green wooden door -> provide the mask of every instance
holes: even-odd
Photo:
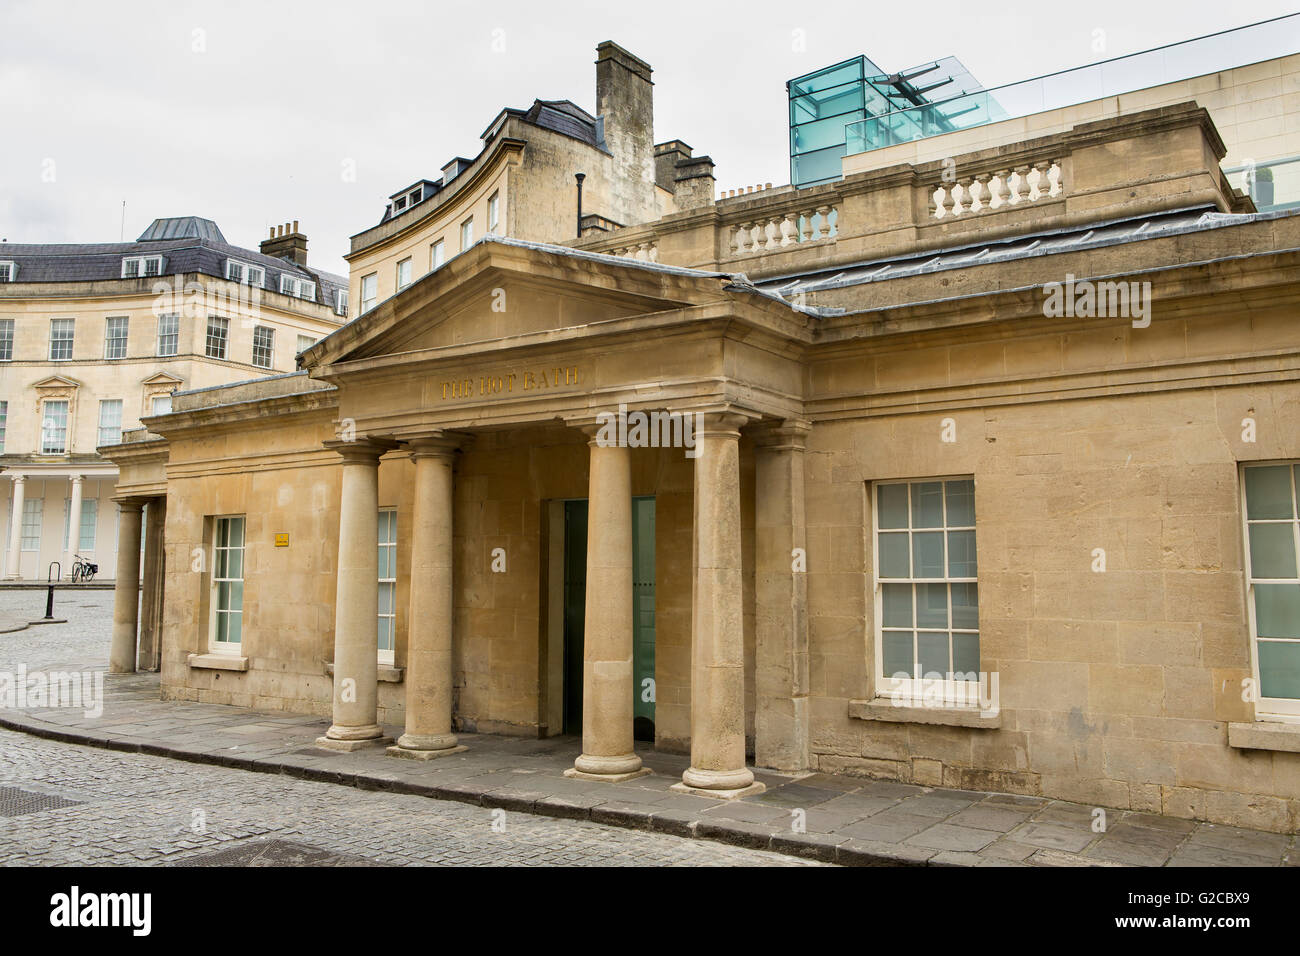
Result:
[[[634,736],[640,740],[654,740],[655,700],[655,502],[653,497],[633,498],[633,586],[634,616],[633,653]],[[564,734],[582,734],[583,657],[588,501],[572,500],[564,504],[564,572],[563,595],[564,645]]]

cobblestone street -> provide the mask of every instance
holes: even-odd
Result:
[[[556,819],[406,795],[372,791],[137,754],[119,753],[0,731],[0,863],[8,865],[203,865],[207,863],[366,865],[456,864],[463,865],[819,865],[775,853],[579,821]],[[1,637],[0,664],[5,667],[101,669],[107,657],[112,591],[60,591],[55,612],[69,623],[33,627]],[[0,613],[31,620],[42,616],[45,598],[43,590],[0,589]],[[77,803],[27,811],[42,795]]]

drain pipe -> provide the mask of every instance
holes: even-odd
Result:
[[[585,173],[579,172],[575,174],[575,178],[577,185],[577,237],[581,237],[582,220],[583,216],[582,207],[582,202],[583,184],[585,177]]]

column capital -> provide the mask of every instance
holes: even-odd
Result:
[[[121,511],[126,512],[137,512],[142,511],[147,502],[145,498],[131,497],[114,497],[113,500],[117,502]]]
[[[350,441],[336,439],[323,442],[324,447],[333,450],[341,456],[345,463],[372,463],[377,465],[379,457],[399,446],[396,442],[388,440],[367,438]]]
[[[80,484],[84,482],[85,476],[80,474],[75,474],[69,476],[70,481],[74,484]]]
[[[423,458],[451,458],[466,442],[465,436],[443,431],[439,431],[406,439],[406,445],[413,461]]]
[[[805,419],[789,418],[763,421],[757,422],[747,428],[746,433],[753,441],[756,448],[768,451],[803,451],[806,446],[806,439],[811,430],[811,423]]]
[[[14,483],[19,484],[25,483],[27,476],[26,474],[11,474],[9,476]]]
[[[684,410],[684,414],[694,414],[696,423],[696,439],[708,437],[733,438],[740,439],[740,429],[757,417],[753,415],[729,408],[713,409]]]

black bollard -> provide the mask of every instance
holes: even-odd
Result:
[[[58,579],[61,579],[61,564],[58,562],[51,562],[47,574],[48,590],[46,611],[44,620],[49,621],[53,620],[53,610],[55,582],[55,568],[58,567]]]

